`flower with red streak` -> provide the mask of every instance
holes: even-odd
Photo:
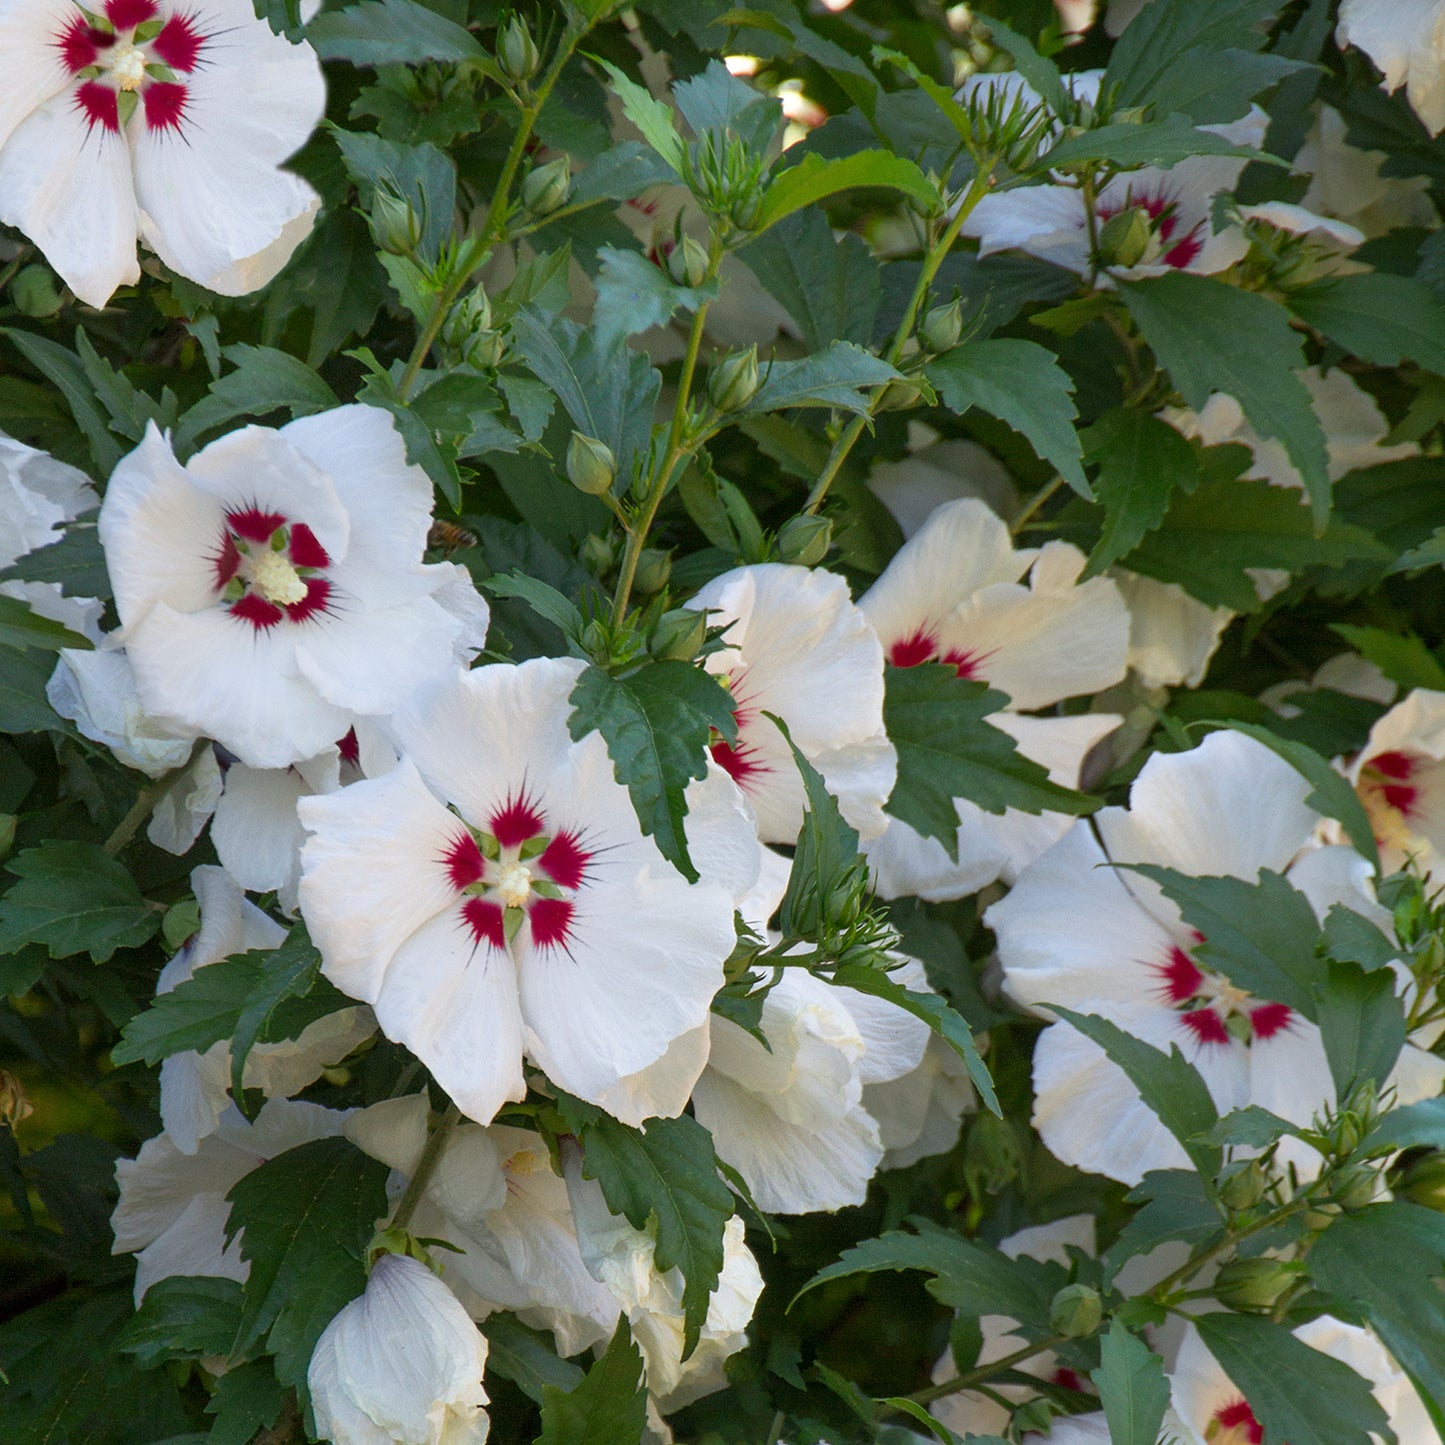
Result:
[[[118,286],[138,282],[137,238],[178,273],[222,295],[244,295],[269,283],[309,233],[320,202],[311,185],[278,167],[307,140],[325,110],[324,82],[314,50],[276,35],[245,0],[107,0],[92,13],[67,0],[0,0],[0,44],[10,61],[0,101],[0,220],[24,230],[79,299],[101,307]]]
[[[1412,861],[1419,872],[1439,882],[1440,858],[1445,846],[1445,693],[1416,688],[1376,722],[1364,747],[1350,765],[1348,774],[1371,821],[1385,871],[1396,871]]]
[[[383,1031],[412,1050],[470,1118],[489,1123],[505,1100],[524,1097],[523,1054],[563,1088],[639,1125],[645,1116],[681,1112],[704,1059],[664,1099],[640,1090],[619,1103],[618,1083],[658,1062],[674,1042],[704,1025],[734,942],[732,898],[721,886],[686,883],[644,834],[598,733],[573,741],[568,732],[568,699],[583,665],[569,660],[539,659],[516,666],[488,666],[438,682],[398,713],[391,726],[403,759],[387,776],[300,801],[300,817],[313,835],[302,852],[301,910],[322,953],[324,973],[343,991],[372,1004]]]
[[[299,420],[279,430],[252,426],[220,437],[180,466],[164,436],[152,425],[140,446],[121,461],[107,489],[98,524],[126,646],[143,710],[174,730],[212,737],[251,768],[285,768],[332,748],[361,717],[388,716],[420,685],[477,651],[486,633],[487,607],[456,564],[423,564],[433,491],[423,471],[409,463],[389,412],[356,404]]]
[[[981,501],[967,497],[938,507],[901,549],[858,604],[880,638],[891,666],[905,668],[930,663],[949,664],[961,680],[983,681],[1009,695],[1007,709],[991,715],[990,722],[1011,734],[1025,754],[1047,767],[1054,782],[1074,788],[1088,750],[1119,724],[1111,713],[1032,717],[1019,714],[1099,691],[1123,679],[1127,663],[1129,616],[1116,584],[1106,577],[1079,581],[1085,558],[1072,545],[1053,541],[1041,549],[1015,549],[1004,522]],[[890,898],[911,894],[933,901],[962,897],[1003,876],[1007,881],[1060,836],[1070,821],[1062,815],[993,814],[958,798],[957,858],[898,819],[889,818],[887,831],[864,846],[881,896]]]
[[[1322,918],[1336,901],[1389,927],[1370,890],[1370,866],[1350,848],[1314,846],[1321,818],[1305,801],[1311,785],[1268,748],[1243,735],[1220,730],[1189,752],[1153,755],[1134,782],[1128,809],[1111,807],[1076,825],[1022,874],[1007,897],[987,910],[986,923],[996,931],[1005,989],[1017,1002],[1047,1017],[1052,1004],[1103,1017],[1165,1053],[1176,1044],[1203,1077],[1221,1114],[1253,1104],[1303,1126],[1336,1095],[1318,1028],[1278,1000],[1254,996],[1208,963],[1201,941],[1155,884],[1120,864],[1158,864],[1192,877],[1225,876],[1255,881],[1263,868],[1284,876]],[[1102,1050],[1061,1020],[1044,1029],[1034,1053],[1035,1123],[1049,1149],[1066,1162],[1134,1185],[1150,1170],[1186,1167],[1185,1153]],[[1401,1103],[1440,1092],[1445,1063],[1407,1043],[1392,1078]],[[1310,1175],[1319,1158],[1299,1140],[1286,1139],[1277,1157]]]
[[[823,777],[847,821],[865,837],[875,836],[887,824],[882,809],[896,778],[896,754],[883,729],[883,652],[867,620],[852,601],[844,579],[826,571],[780,563],[737,568],[711,581],[687,605],[709,611],[709,625],[724,627],[724,648],[706,657],[705,667],[724,681],[733,700],[738,731],[734,743],[718,738],[711,749],[714,760],[737,782],[756,812],[761,840],[773,843],[794,843],[804,815],[804,787],[783,734],[765,714],[781,717],[797,747]]]

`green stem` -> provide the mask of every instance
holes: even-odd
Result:
[[[544,75],[521,113],[521,122],[497,180],[482,228],[466,242],[452,269],[451,276],[439,293],[428,323],[417,338],[397,388],[398,399],[405,401],[447,316],[469,278],[506,231],[507,198],[536,121],[556,83],[586,31],[585,23],[581,28],[569,24]]]
[[[186,762],[166,773],[143,788],[132,805],[102,846],[107,856],[116,857],[122,851],[154,808],[186,774],[205,747],[210,746],[209,739],[197,739]]]
[[[884,358],[891,365],[896,366],[913,332],[918,312],[944,259],[949,253],[969,215],[989,190],[992,166],[980,168],[938,241],[927,253],[911,298]],[[880,389],[873,399],[868,412],[855,416],[835,442],[820,474],[802,510],[804,515],[816,513],[856,442],[872,418],[872,412],[887,387]]]
[[[451,1131],[461,1119],[461,1111],[455,1104],[451,1104],[436,1127],[429,1134],[414,1173],[411,1177],[389,1224],[392,1229],[405,1230],[442,1156]]]
[[[1057,475],[1038,492],[1015,518],[1009,528],[1010,536],[1017,536],[1024,526],[1065,483],[1062,476]]]
[[[911,1402],[922,1405],[983,1383],[1013,1366],[1067,1342],[1070,1336],[1056,1335],[1039,1342],[1030,1344],[1010,1354],[907,1396]],[[880,1410],[880,1415],[899,1413],[898,1407],[885,1405]]]

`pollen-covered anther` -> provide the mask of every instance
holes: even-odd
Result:
[[[119,49],[110,66],[110,71],[114,75],[119,89],[123,91],[133,91],[139,89],[145,77],[147,62],[147,57],[144,51],[133,44],[125,44]]]
[[[501,866],[495,886],[496,895],[505,908],[521,908],[532,895],[533,874],[525,864],[518,861]]]
[[[307,585],[287,558],[277,552],[266,551],[252,562],[251,580],[254,587],[266,600],[279,605],[291,605],[304,601],[307,596]]]

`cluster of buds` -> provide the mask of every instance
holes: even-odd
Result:
[[[484,288],[479,285],[453,305],[442,326],[440,338],[444,346],[460,361],[480,370],[492,369],[500,362],[506,346],[500,330],[494,329],[490,301]]]
[[[756,224],[763,188],[763,181],[769,162],[766,156],[753,152],[738,136],[709,130],[690,151],[685,159],[683,179],[704,211],[713,218],[729,222],[737,230],[747,232]]]

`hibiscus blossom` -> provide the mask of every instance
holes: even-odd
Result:
[[[1423,876],[1438,875],[1440,854],[1445,847],[1445,693],[1416,688],[1376,722],[1364,747],[1349,765],[1348,775],[1369,816],[1381,855],[1382,867],[1388,872],[1400,869],[1411,859]]]
[[[485,636],[487,609],[456,564],[423,565],[433,490],[423,471],[406,462],[404,445],[388,412],[355,404],[305,418],[277,430],[253,426],[222,436],[181,466],[153,424],[139,447],[122,460],[108,486],[99,525],[127,652],[143,709],[167,728],[213,738],[251,768],[284,768],[336,745],[360,716],[389,715],[419,685],[476,651]]]
[[[487,666],[428,688],[394,718],[393,733],[404,757],[388,775],[299,802],[300,820],[315,835],[304,847],[301,908],[323,956],[323,970],[343,991],[373,1004],[383,1031],[413,1050],[468,1116],[488,1123],[505,1100],[524,1097],[523,1052],[561,1086],[638,1124],[642,1117],[613,1097],[618,1081],[656,1062],[676,1039],[703,1024],[735,940],[732,899],[721,886],[687,883],[642,833],[626,789],[616,782],[604,740],[595,732],[574,743],[568,732],[569,698],[582,664],[568,660],[538,659],[516,666]]]
[[[103,306],[118,286],[138,281],[137,236],[175,271],[220,294],[241,295],[263,286],[275,276],[310,229],[320,200],[309,184],[277,167],[305,142],[324,113],[325,91],[319,63],[310,45],[290,43],[257,18],[248,0],[202,0],[193,7],[166,0],[107,0],[93,13],[68,0],[0,0],[0,45],[7,57],[7,77],[0,99],[0,219],[29,235],[74,293],[90,305]]]
[[[1404,85],[1410,105],[1433,136],[1445,128],[1445,6],[1438,0],[1342,0],[1335,40],[1342,48],[1352,44],[1365,52],[1382,72],[1382,86],[1391,93]]]
[[[944,661],[963,679],[984,681],[1010,695],[1010,707],[989,720],[1012,735],[1024,753],[1047,767],[1056,782],[1075,787],[1084,757],[1120,720],[1112,714],[1027,718],[1017,714],[1097,691],[1121,680],[1126,668],[1130,618],[1114,582],[1102,577],[1079,583],[1085,557],[1069,544],[1053,541],[1040,550],[1015,550],[1004,523],[979,500],[965,499],[940,507],[921,530],[906,543],[858,605],[882,641],[888,661],[897,668]],[[1057,838],[1069,823],[1063,815],[989,814],[960,798],[957,862],[939,844],[893,818],[881,837],[864,845],[880,893],[886,898],[914,894],[930,900],[962,897],[1001,876],[1010,877]]]
[[[1214,732],[1192,752],[1152,756],[1133,784],[1129,809],[1109,808],[1075,827],[1023,873],[1007,898],[989,908],[985,920],[997,934],[1006,990],[1015,1000],[1046,1015],[1049,1003],[1100,1015],[1162,1051],[1176,1044],[1201,1074],[1221,1113],[1253,1103],[1303,1125],[1335,1095],[1318,1028],[1278,1001],[1255,997],[1193,956],[1198,940],[1155,884],[1110,864],[1156,863],[1192,876],[1229,876],[1254,881],[1262,868],[1284,874],[1321,916],[1337,901],[1365,915],[1380,914],[1368,891],[1368,865],[1349,848],[1312,846],[1321,818],[1304,802],[1311,786],[1268,748],[1238,733]],[[1148,1170],[1184,1167],[1184,1151],[1147,1108],[1125,1076],[1093,1043],[1059,1020],[1044,1031],[1034,1051],[1035,1122],[1047,1146],[1065,1162],[1135,1184]],[[1445,1064],[1407,1043],[1394,1076],[1402,1103],[1439,1091]],[[1303,1170],[1311,1168],[1312,1150],[1287,1140],[1281,1151]]]

